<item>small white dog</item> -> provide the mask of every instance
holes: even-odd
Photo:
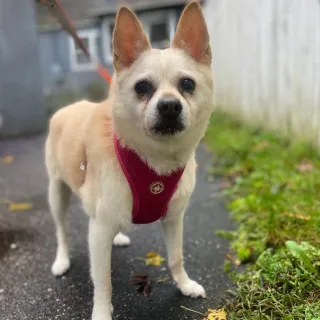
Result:
[[[173,278],[184,295],[195,297],[205,297],[204,287],[189,278],[184,268],[182,248],[183,236],[183,217],[195,184],[196,169],[195,150],[204,135],[213,108],[213,82],[211,68],[211,53],[207,28],[199,2],[193,1],[183,10],[171,48],[164,50],[153,50],[134,12],[123,6],[117,16],[113,39],[113,57],[115,73],[108,100],[100,104],[82,101],[61,109],[52,117],[46,145],[46,162],[49,178],[49,203],[56,227],[58,248],[51,272],[56,276],[62,276],[70,267],[67,241],[65,216],[72,191],[81,198],[85,212],[90,216],[89,235],[89,246],[94,293],[93,320],[112,320],[111,253],[113,245],[130,245],[130,239],[120,232],[128,230],[133,223],[148,223],[161,219],[168,251],[168,262]]]

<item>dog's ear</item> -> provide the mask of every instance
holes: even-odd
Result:
[[[184,50],[186,53],[197,61],[201,63],[209,65],[212,59],[211,52],[209,35],[206,23],[202,11],[200,3],[196,0],[188,4],[182,13],[177,28],[177,30],[172,43],[172,48],[176,48]]]
[[[121,69],[129,67],[138,57],[141,53],[151,48],[150,44],[144,31],[142,26],[137,17],[129,8],[125,7],[121,7],[117,15],[116,20],[113,36],[113,59],[114,67],[116,71],[120,71]]]

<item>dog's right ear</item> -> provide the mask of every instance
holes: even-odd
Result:
[[[143,52],[152,48],[144,31],[142,26],[137,17],[129,8],[125,7],[121,7],[117,15],[116,20],[113,36],[113,61],[114,67],[117,72],[124,68],[130,67],[130,66],[139,56]]]

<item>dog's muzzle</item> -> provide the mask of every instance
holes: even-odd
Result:
[[[157,120],[153,129],[157,134],[166,135],[173,135],[185,129],[181,116],[183,108],[180,99],[170,98],[164,98],[159,100],[157,107],[158,115]]]

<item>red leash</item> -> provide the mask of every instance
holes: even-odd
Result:
[[[67,32],[71,35],[75,42],[82,50],[87,57],[92,59],[89,52],[87,48],[83,42],[79,37],[74,26],[60,2],[60,0],[41,0],[42,4],[47,6],[49,10]],[[96,61],[97,67],[97,71],[102,78],[107,81],[111,85],[112,77],[106,68],[98,61]]]

